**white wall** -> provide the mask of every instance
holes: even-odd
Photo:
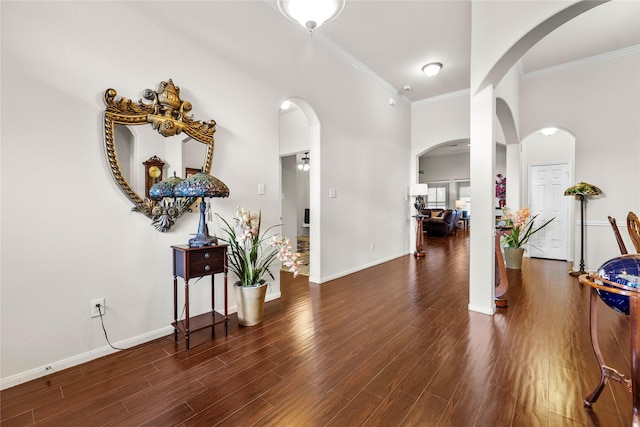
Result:
[[[604,195],[588,199],[586,212],[585,249],[586,270],[594,270],[605,261],[620,254],[607,218],[608,214],[617,218],[623,235],[628,235],[626,227],[626,216],[629,211],[640,212],[640,171],[638,167],[640,155],[640,127],[638,123],[640,112],[640,51],[629,54],[558,70],[552,73],[543,73],[525,77],[521,86],[521,134],[525,135],[552,124],[575,134],[575,182],[585,181],[601,188]],[[574,203],[574,236],[579,236],[579,205]],[[580,239],[575,237],[573,253],[579,254]]]
[[[469,140],[469,91],[463,91],[450,96],[434,98],[416,102],[412,104],[411,113],[411,127],[412,155],[415,158],[429,149],[444,142],[464,139]]]
[[[181,89],[182,98],[192,103],[194,119],[216,119],[218,126],[212,173],[230,187],[230,198],[214,200],[212,209],[230,219],[238,206],[262,211],[264,224],[278,224],[280,211],[279,106],[283,100],[296,95],[308,101],[319,115],[322,127],[322,280],[327,280],[406,253],[409,231],[404,222],[409,210],[403,196],[407,182],[405,174],[381,173],[397,166],[400,171],[409,159],[409,106],[388,106],[389,91],[367,77],[273,10],[254,19],[253,8],[270,8],[265,2],[1,2],[2,235],[1,364],[3,387],[44,374],[47,364],[55,370],[108,353],[99,320],[89,318],[89,300],[105,297],[107,309],[105,321],[111,341],[124,346],[169,334],[172,317],[172,274],[170,245],[185,243],[197,227],[197,214],[185,215],[169,233],[158,233],[145,216],[130,211],[131,205],[112,180],[105,159],[102,132],[103,92],[114,87],[119,95],[138,100],[145,88],[157,89],[158,82],[171,78]],[[204,281],[191,289],[195,312],[204,310],[207,292]],[[275,280],[270,298],[279,296],[279,282]],[[337,188],[338,198],[328,199],[328,188]],[[257,195],[257,184],[265,184],[266,195]],[[181,25],[176,16],[188,16],[189,25]],[[367,212],[367,222],[353,212]],[[375,241],[375,250],[370,250],[369,241]]]
[[[283,235],[291,239],[295,244],[295,239],[298,233],[297,232],[298,225],[297,220],[297,212],[298,208],[297,197],[297,178],[296,155],[292,155],[282,157],[282,209],[282,229]]]
[[[419,160],[420,169],[425,173],[421,177],[421,182],[441,181],[468,180],[470,175],[470,153],[460,153],[459,154],[428,156],[421,156]],[[496,170],[505,176],[506,164],[506,147],[502,144],[496,144]]]

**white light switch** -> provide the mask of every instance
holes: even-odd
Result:
[[[264,195],[265,193],[265,184],[261,183],[259,183],[258,186],[258,195]]]
[[[331,198],[335,198],[337,197],[336,193],[336,189],[330,189],[329,192],[329,197]]]

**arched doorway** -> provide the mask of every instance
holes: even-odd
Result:
[[[316,113],[307,102],[299,98],[289,98],[281,105],[279,114],[281,173],[281,190],[282,194],[281,215],[285,234],[291,238],[303,253],[304,271],[312,282],[319,282],[321,268],[320,261],[320,221],[321,213],[319,184],[320,180],[320,124]],[[301,168],[305,163],[309,168]]]
[[[534,132],[524,138],[521,144],[523,182],[527,183],[527,201],[526,205],[530,207],[532,215],[538,215],[533,223],[537,227],[550,218],[555,218],[552,222],[533,237],[528,252],[528,256],[547,259],[568,260],[573,257],[570,243],[572,239],[571,214],[571,200],[564,195],[564,190],[573,184],[573,169],[575,154],[575,138],[573,134],[564,130],[558,129],[555,133],[546,135],[539,131]]]

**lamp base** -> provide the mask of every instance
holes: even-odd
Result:
[[[200,206],[200,218],[198,230],[196,236],[188,241],[188,247],[200,247],[216,245],[217,243],[217,238],[209,236],[208,229],[205,219],[206,203],[203,197]]]
[[[197,248],[206,246],[210,246],[217,245],[218,243],[217,238],[208,236],[203,237],[201,236],[196,236],[188,241],[188,246],[191,248],[197,247]]]
[[[568,274],[573,277],[579,277],[580,275],[587,274],[587,272],[583,270],[578,270],[580,271],[569,271]]]

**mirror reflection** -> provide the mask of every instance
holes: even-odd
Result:
[[[199,171],[204,167],[206,162],[207,146],[185,135],[180,135],[163,138],[149,126],[127,126],[120,124],[116,124],[114,130],[115,150],[123,177],[138,195],[149,198],[149,188],[161,180],[174,175],[185,178],[195,171]],[[150,161],[155,158],[157,162]]]
[[[188,198],[177,200],[154,200],[149,197],[149,190],[154,184],[175,175],[183,178],[201,170],[209,174],[212,160],[216,125],[214,119],[207,122],[193,120],[188,114],[192,108],[190,103],[180,99],[180,90],[171,80],[160,83],[158,91],[146,89],[143,94],[144,99],[152,102],[146,103],[141,100],[136,103],[126,98],[116,98],[117,92],[113,89],[106,89],[104,96],[106,107],[104,121],[104,132],[107,161],[114,180],[134,205],[132,210],[140,212],[152,219],[152,224],[160,231],[167,231],[174,222],[195,202],[197,198]]]

